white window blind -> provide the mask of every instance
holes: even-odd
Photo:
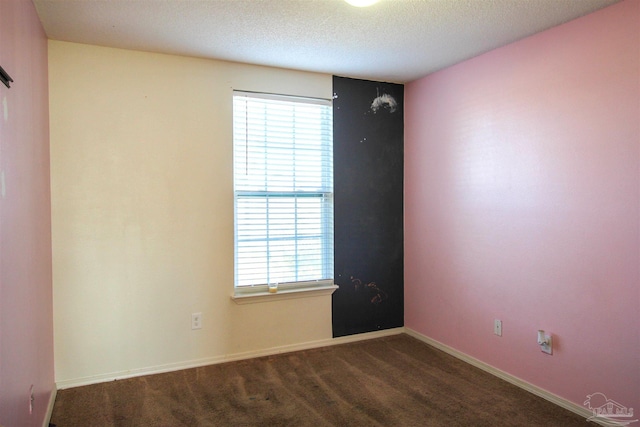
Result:
[[[330,101],[241,92],[234,92],[233,108],[235,231],[235,285],[237,291],[258,290],[270,283],[293,287],[333,281],[333,175],[332,110]]]

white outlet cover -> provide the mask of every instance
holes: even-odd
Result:
[[[502,321],[497,319],[495,319],[494,324],[494,334],[498,336],[502,336]]]
[[[544,345],[541,345],[541,351],[544,353],[551,355],[553,354],[553,341],[552,336],[548,335],[545,335],[546,340],[547,338],[548,343]]]
[[[202,327],[202,313],[192,313],[192,321],[191,326],[192,330],[199,329],[203,328]]]

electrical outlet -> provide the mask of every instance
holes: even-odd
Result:
[[[202,327],[202,314],[203,313],[200,312],[196,313],[192,313],[192,321],[191,326],[192,330],[199,329],[203,328]]]
[[[537,341],[541,348],[541,351],[550,355],[554,354],[552,350],[553,346],[553,340],[551,334],[547,335],[544,330],[538,330],[538,334]]]
[[[552,355],[553,353],[553,341],[551,336],[546,336],[546,343],[543,345],[541,345],[541,351],[547,354]]]
[[[502,336],[502,322],[501,320],[495,319],[494,322],[494,334],[498,336]]]

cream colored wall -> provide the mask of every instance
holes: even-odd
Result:
[[[232,96],[232,89],[270,92],[328,98],[333,94],[331,76],[199,59],[49,41],[49,57],[54,314],[56,382],[62,386],[163,369],[169,369],[331,339],[331,299],[326,296],[236,306],[230,298],[233,286]],[[192,312],[203,312],[203,328],[192,332],[190,323]]]

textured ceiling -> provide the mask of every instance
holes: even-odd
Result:
[[[33,0],[48,37],[52,39],[105,46],[217,59],[327,73],[351,77],[394,82],[408,82],[445,67],[594,11],[619,0],[383,0],[370,8],[356,8],[340,0]]]

